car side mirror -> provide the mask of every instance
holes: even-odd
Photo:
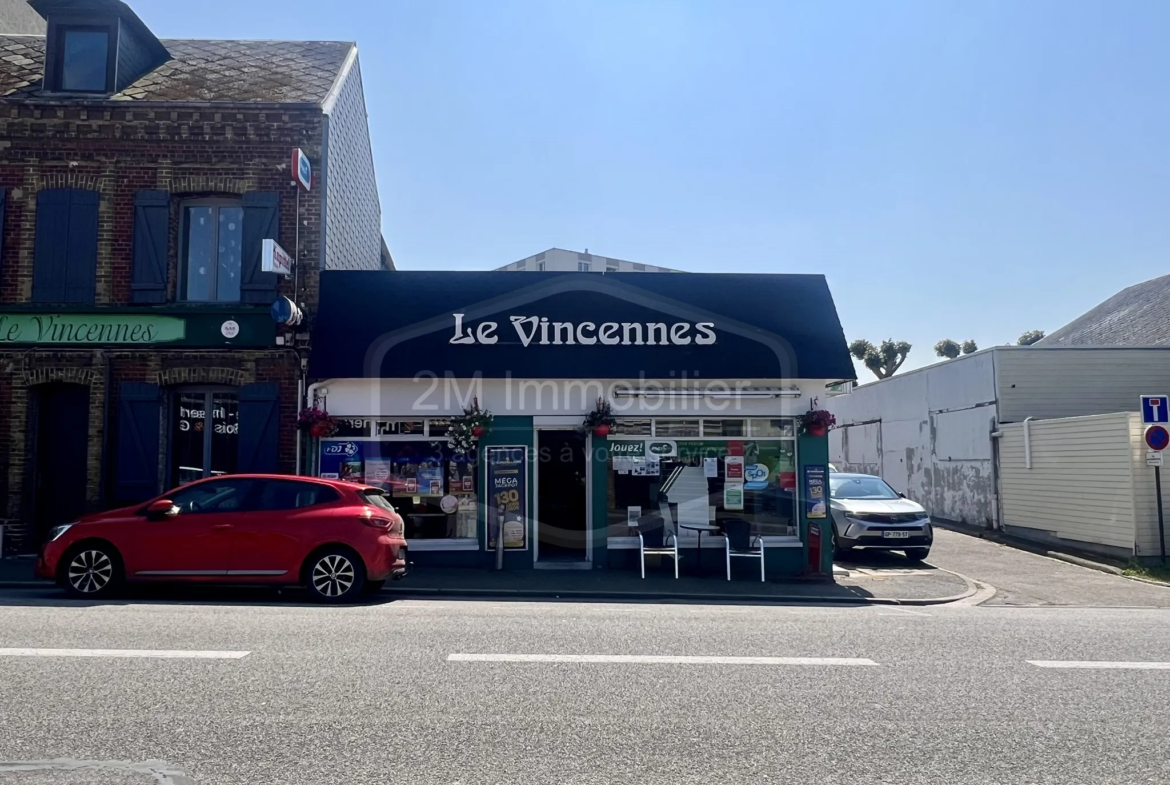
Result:
[[[146,513],[149,520],[159,520],[177,514],[178,510],[172,501],[168,499],[162,499],[151,503],[147,508]]]

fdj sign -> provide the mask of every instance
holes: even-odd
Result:
[[[665,457],[673,457],[677,455],[677,444],[673,441],[648,441],[646,444],[646,453],[660,458]]]

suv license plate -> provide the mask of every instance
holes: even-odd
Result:
[[[883,531],[883,538],[892,539],[905,539],[910,537],[911,533],[907,531]]]

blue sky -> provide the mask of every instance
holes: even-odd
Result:
[[[146,22],[162,37],[341,39],[359,42],[387,240],[401,269],[489,269],[555,246],[699,272],[822,272],[829,278],[848,339],[897,337],[914,343],[907,369],[935,361],[931,345],[940,338],[975,339],[981,347],[1012,341],[1028,328],[1052,331],[1125,286],[1169,272],[1170,223],[1170,3],[1063,0],[896,0],[816,3],[790,0],[416,0],[129,0]]]

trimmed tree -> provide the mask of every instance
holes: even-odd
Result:
[[[1017,346],[1029,346],[1036,343],[1045,337],[1046,333],[1041,330],[1032,330],[1024,333],[1020,336],[1017,342]]]
[[[934,345],[934,349],[937,356],[949,359],[954,359],[961,355],[971,354],[979,350],[975,341],[971,340],[966,340],[962,344],[950,339],[943,339]]]
[[[912,347],[909,342],[890,339],[884,340],[879,347],[875,347],[872,343],[865,339],[857,339],[849,345],[849,352],[879,379],[889,378],[901,367]]]
[[[954,359],[961,355],[961,347],[956,341],[949,339],[942,339],[934,345],[934,349],[937,356],[949,359]]]

